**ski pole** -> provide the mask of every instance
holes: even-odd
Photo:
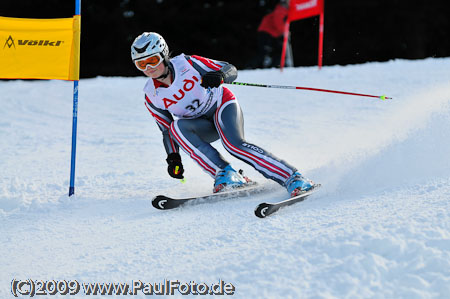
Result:
[[[382,100],[393,99],[390,97],[388,97],[384,95],[379,96],[349,92],[340,91],[324,89],[315,88],[307,87],[289,86],[281,85],[273,85],[265,84],[249,83],[237,82],[233,82],[229,84],[236,85],[245,86],[262,87],[269,88],[290,89],[309,90],[313,91],[326,92],[343,94],[350,95],[368,97],[378,98]]]

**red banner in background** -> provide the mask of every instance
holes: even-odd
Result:
[[[290,22],[301,19],[312,17],[319,15],[319,38],[318,61],[318,66],[320,70],[322,66],[323,54],[323,44],[324,22],[324,0],[291,0],[289,6],[288,18],[285,25],[283,45],[281,58],[280,65],[280,70],[282,71],[284,67],[286,51],[286,46],[288,41],[289,31]]]
[[[288,21],[293,21],[319,15],[323,13],[324,4],[324,0],[291,0],[289,10],[288,17]]]

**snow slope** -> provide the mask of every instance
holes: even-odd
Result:
[[[255,180],[274,187],[274,192],[249,198],[233,199],[212,204],[203,204],[170,211],[161,211],[151,208],[151,196],[162,193],[174,196],[206,194],[212,189],[212,179],[185,155],[186,183],[182,184],[167,176],[165,157],[158,128],[144,107],[142,89],[146,78],[100,78],[81,80],[78,122],[76,197],[67,198],[70,161],[72,106],[72,83],[57,81],[0,81],[0,298],[10,298],[12,279],[59,280],[86,282],[143,282],[158,283],[166,280],[212,284],[222,280],[235,286],[234,298],[450,298],[450,64],[450,58],[415,61],[400,60],[359,65],[325,67],[320,71],[313,67],[288,69],[281,73],[277,70],[240,71],[238,81],[313,87],[392,96],[393,101],[317,92],[229,86],[238,97],[245,115],[246,138],[297,166],[305,175],[324,185],[316,196],[265,219],[256,218],[252,211],[260,201],[273,201],[285,197],[285,191],[224,151],[220,143],[214,143],[221,153]],[[74,298],[85,296],[82,289]],[[141,292],[132,298],[145,297]]]

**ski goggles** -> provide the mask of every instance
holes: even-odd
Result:
[[[135,63],[136,66],[139,70],[144,71],[146,70],[148,64],[151,68],[156,68],[163,60],[162,55],[161,57],[160,53],[156,53],[156,54],[150,56],[139,60],[136,60]]]

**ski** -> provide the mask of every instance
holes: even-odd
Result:
[[[203,196],[183,198],[173,198],[163,195],[158,195],[152,199],[152,203],[153,207],[160,210],[164,210],[173,209],[183,205],[189,202],[201,203],[202,202],[210,202],[214,201],[218,199],[225,199],[239,197],[247,196],[267,191],[267,188],[259,186],[256,182],[252,182],[242,187],[240,187],[226,191],[211,194]]]
[[[300,202],[304,200],[309,196],[314,193],[319,189],[321,185],[319,184],[315,184],[311,189],[305,192],[298,195],[282,201],[274,203],[268,203],[264,202],[259,204],[255,209],[255,215],[260,218],[264,218],[276,212],[281,208]]]

